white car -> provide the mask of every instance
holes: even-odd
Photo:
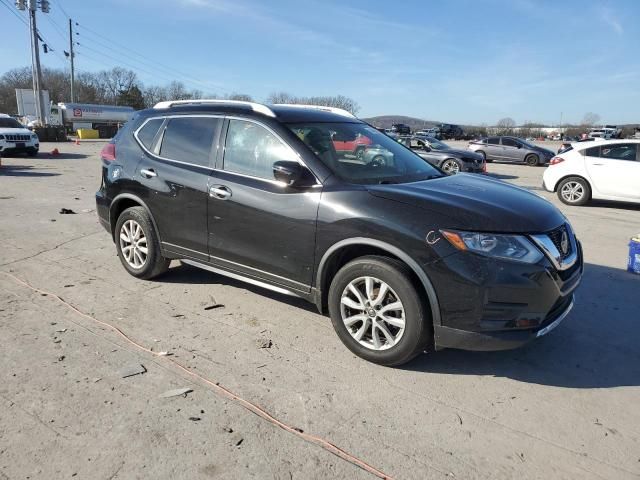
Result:
[[[12,117],[5,114],[0,114],[0,155],[6,156],[19,153],[25,153],[30,156],[37,156],[39,149],[39,140],[37,135],[25,127]]]
[[[640,203],[640,140],[629,139],[592,142],[573,143],[569,149],[551,159],[549,167],[545,171],[543,177],[543,186],[547,191],[556,192],[563,203],[570,205],[584,205],[591,199],[597,199]]]

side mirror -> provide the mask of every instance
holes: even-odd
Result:
[[[519,149],[523,148],[523,145],[521,144],[517,144],[517,148]]]
[[[312,174],[307,168],[295,161],[278,161],[273,164],[273,173],[275,180],[281,182],[290,187],[306,187],[314,185],[316,182]]]

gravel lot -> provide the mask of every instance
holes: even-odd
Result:
[[[627,479],[640,477],[640,279],[625,271],[629,238],[640,231],[640,207],[606,203],[580,208],[566,206],[540,188],[543,168],[490,163],[490,174],[533,190],[559,206],[572,223],[584,246],[586,266],[575,309],[553,333],[518,351],[479,353],[450,350],[422,356],[400,370],[371,365],[353,356],[337,339],[329,321],[306,303],[174,262],[169,273],[156,281],[139,281],[126,274],[116,256],[114,245],[97,220],[93,196],[99,184],[99,141],[78,144],[41,144],[42,153],[59,147],[60,157],[43,153],[37,158],[3,158],[0,173],[0,364],[0,479],[258,478],[263,479],[376,478],[371,474],[297,435],[273,425],[180,368],[179,364],[261,406],[276,418],[309,434],[320,436],[396,479],[456,478],[460,479],[533,478]],[[166,357],[142,351],[100,321],[116,326],[143,347],[174,354]],[[123,368],[143,364],[147,373],[121,378]],[[194,390],[185,396],[160,398],[164,392],[182,387]],[[88,316],[77,313],[50,294],[56,294]],[[60,208],[72,208],[76,215],[59,215]],[[45,292],[33,291],[19,279]]]

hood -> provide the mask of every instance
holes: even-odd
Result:
[[[480,154],[473,152],[475,151],[464,149],[460,149],[450,148],[446,150],[433,150],[433,152],[440,153],[444,155],[451,154],[455,156],[462,157],[472,158],[474,159],[483,160],[483,158]]]
[[[26,128],[0,128],[0,135],[30,135],[34,132]]]
[[[551,150],[540,146],[534,145],[536,151],[547,154],[552,156],[556,154]]]
[[[556,207],[546,200],[526,190],[492,178],[475,174],[461,174],[413,183],[390,185],[372,185],[368,187],[369,193],[375,196],[411,205],[446,216],[451,220],[443,228],[500,233],[542,233],[553,229],[567,221]]]

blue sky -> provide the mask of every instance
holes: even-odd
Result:
[[[39,16],[39,29],[57,52],[42,56],[44,65],[64,68],[66,13],[79,23],[76,69],[91,71],[119,66],[135,69],[144,84],[164,84],[175,78],[190,87],[213,93],[243,92],[261,101],[274,90],[300,95],[345,95],[353,98],[362,106],[359,115],[400,114],[457,123],[493,123],[508,115],[520,123],[527,121],[558,123],[563,112],[563,122],[578,122],[586,112],[597,112],[605,123],[640,123],[640,0],[599,1],[471,0],[426,1],[324,0],[51,0],[51,14]],[[4,6],[0,4],[0,72],[30,63],[27,28]],[[0,0],[12,6],[14,0]]]

